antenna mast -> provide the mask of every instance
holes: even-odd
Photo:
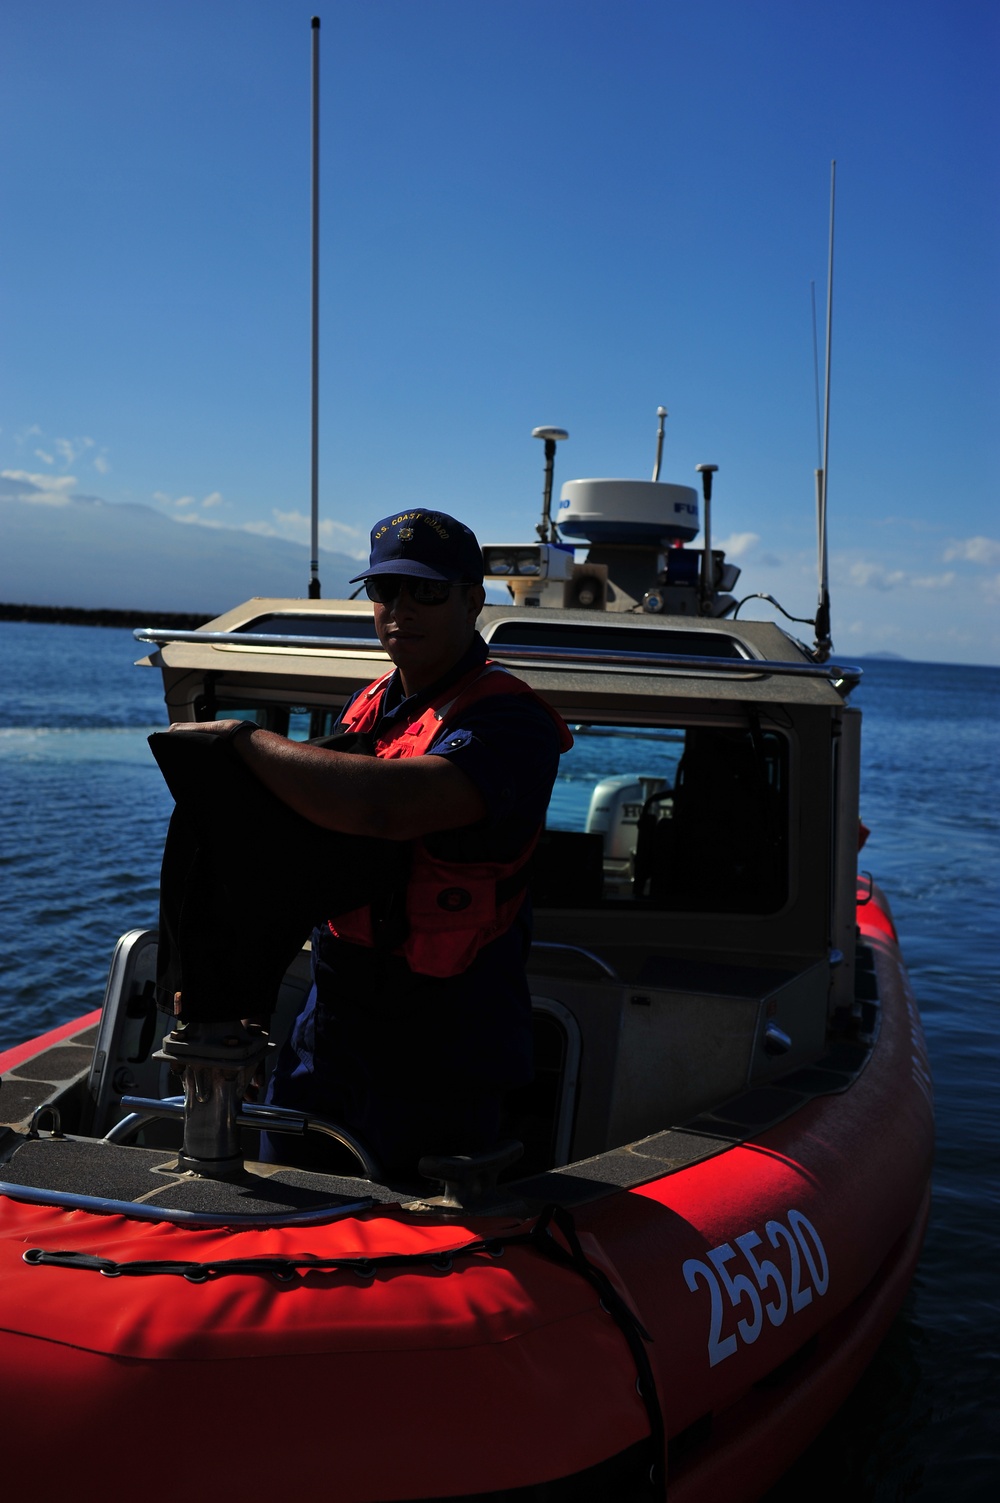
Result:
[[[557,442],[568,439],[569,435],[566,429],[551,427],[538,427],[532,430],[532,436],[544,440],[545,450],[545,469],[543,491],[543,505],[541,522],[536,526],[536,531],[542,543],[552,542],[554,538],[554,531],[551,519],[551,504],[554,462]]]
[[[311,210],[311,511],[311,553],[308,598],[317,600],[321,595],[318,554],[319,548],[319,461],[318,434],[319,404],[319,43],[320,17],[314,16],[311,22],[312,50],[312,155]]]
[[[827,304],[825,381],[822,466],[816,473],[817,503],[819,594],[815,622],[815,652],[818,661],[825,662],[829,657],[832,646],[830,631],[830,609],[827,538],[827,497],[831,371],[832,319],[834,255],[835,185],[836,163],[834,159],[831,163],[831,181]]]

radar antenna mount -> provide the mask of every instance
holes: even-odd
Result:
[[[711,540],[711,511],[712,477],[718,470],[717,464],[701,463],[695,466],[696,472],[701,474],[704,507],[703,543],[700,600],[700,615],[713,615],[713,602],[716,590],[715,570]]]
[[[545,447],[545,466],[543,490],[543,505],[541,521],[536,527],[536,531],[542,544],[554,541],[554,531],[551,519],[551,504],[554,460],[557,443],[569,438],[568,430],[557,427],[543,427],[532,429],[532,437],[543,440]]]

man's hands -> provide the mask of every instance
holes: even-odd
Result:
[[[253,723],[239,720],[215,720],[207,722],[182,722],[170,723],[169,732],[188,732],[193,731],[223,734],[231,733],[242,724],[251,724]]]

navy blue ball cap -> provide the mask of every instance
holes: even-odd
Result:
[[[473,532],[465,525],[443,512],[416,508],[384,519],[372,528],[369,566],[349,583],[355,583],[380,574],[399,575],[458,583],[483,583],[484,565],[481,549]]]

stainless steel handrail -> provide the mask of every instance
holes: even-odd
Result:
[[[583,957],[592,963],[605,974],[608,978],[616,981],[620,979],[617,972],[604,960],[592,952],[582,947],[570,944],[540,941],[532,941],[530,950],[551,951],[571,954]],[[529,970],[530,968],[530,952],[529,954]]]
[[[299,1135],[314,1131],[332,1138],[353,1153],[369,1179],[378,1180],[381,1172],[379,1164],[361,1143],[345,1129],[323,1117],[271,1105],[244,1102],[236,1117],[237,1126],[266,1131],[271,1130]],[[121,1106],[131,1108],[130,1113],[113,1126],[105,1136],[104,1141],[113,1144],[125,1143],[144,1122],[164,1117],[183,1119],[185,1112],[184,1097],[148,1098],[124,1095],[121,1099]]]
[[[819,678],[854,688],[864,673],[857,665],[795,663],[766,659],[688,655],[563,646],[546,647],[487,642],[492,659],[538,665],[616,667],[646,670],[660,668],[729,676],[795,676]],[[377,640],[362,638],[289,636],[240,632],[209,632],[143,628],[133,631],[135,640],[163,645],[170,643],[196,643],[206,645],[236,645],[246,648],[263,647],[352,650],[383,653]]]
[[[818,664],[801,664],[775,660],[670,654],[577,647],[534,647],[488,642],[491,657],[529,663],[554,662],[558,665],[593,664],[597,666],[675,669],[723,674],[763,676],[806,676],[856,684],[863,674],[861,668],[854,665]]]
[[[359,649],[383,653],[384,649],[375,637],[339,637],[329,636],[317,637],[277,634],[148,628],[140,628],[133,631],[134,640],[161,645],[172,643],[192,643],[202,645],[235,645],[251,648],[261,647]]]

